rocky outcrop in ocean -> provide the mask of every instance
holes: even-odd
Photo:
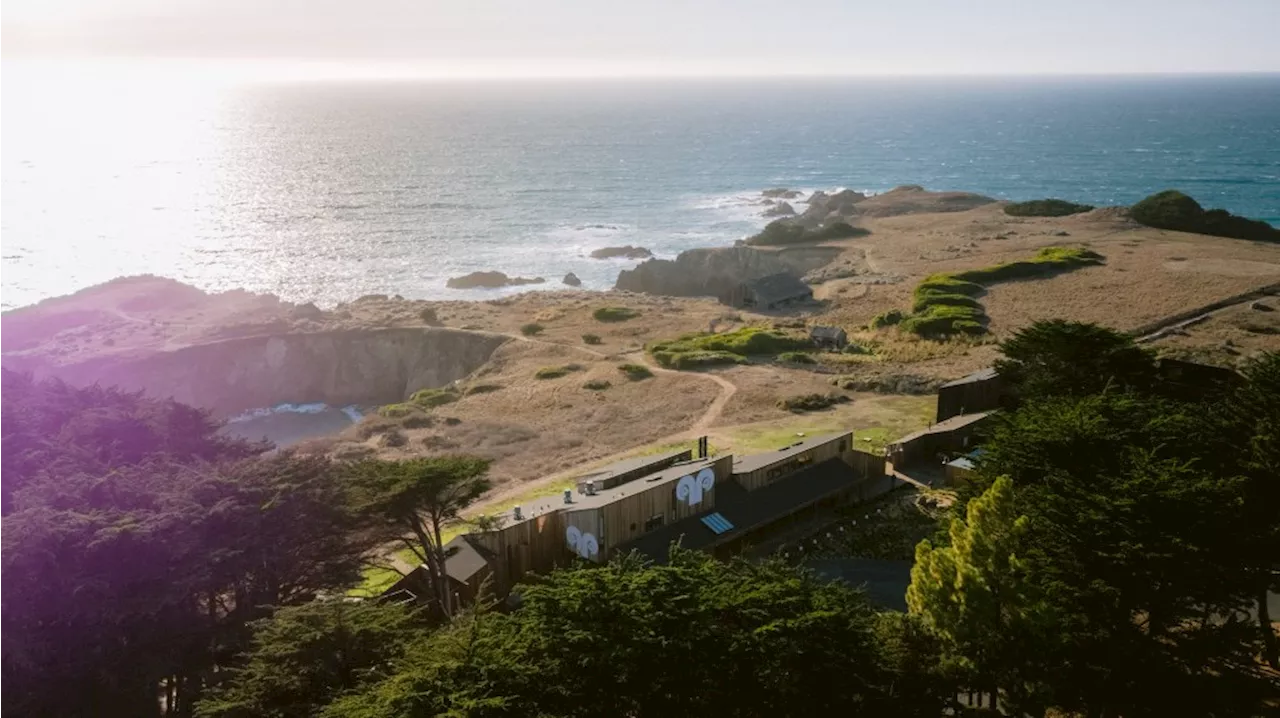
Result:
[[[796,213],[792,205],[783,201],[773,205],[768,209],[763,212],[763,216],[768,217],[781,217],[794,216]]]
[[[651,259],[630,270],[620,272],[614,288],[621,290],[668,296],[724,296],[740,282],[782,272],[799,275],[829,262],[840,250],[820,247],[781,251],[766,251],[744,246],[688,250],[679,254],[675,260]]]
[[[568,286],[577,287],[581,286],[582,282],[578,276],[572,272],[570,272],[562,279],[562,283]]]
[[[509,286],[518,286],[544,283],[546,279],[539,277],[532,278],[510,277],[503,272],[493,271],[478,271],[463,276],[447,279],[446,287],[454,289],[489,288],[499,288]]]
[[[651,251],[646,248],[627,245],[619,247],[606,247],[592,251],[589,256],[594,259],[608,259],[620,257],[630,259],[646,259],[653,256]]]

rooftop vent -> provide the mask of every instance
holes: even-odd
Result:
[[[566,489],[563,493],[564,504],[572,504],[572,490]]]
[[[518,505],[513,507],[513,516],[514,520],[519,521],[523,520],[522,511],[522,507]]]

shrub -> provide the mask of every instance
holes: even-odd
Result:
[[[986,317],[979,308],[945,305],[932,305],[924,312],[910,316],[899,325],[903,331],[930,338],[961,333],[982,333],[985,329]]]
[[[544,328],[541,324],[535,323],[529,323],[524,325],[519,329],[524,336],[534,336],[543,332]]]
[[[808,353],[795,351],[781,353],[778,357],[778,361],[801,364],[814,364],[818,363],[816,359]]]
[[[633,381],[637,381],[652,377],[652,372],[648,367],[638,364],[624,364],[617,367],[621,372],[627,376],[627,378]]]
[[[1280,242],[1280,230],[1267,223],[1238,216],[1221,209],[1206,210],[1194,199],[1177,190],[1166,190],[1143,199],[1130,209],[1130,217],[1139,223],[1156,228],[1259,241]]]
[[[423,389],[416,392],[410,397],[410,402],[415,405],[427,409],[447,404],[458,400],[459,396],[456,389],[449,387],[437,389]]]
[[[419,412],[418,407],[407,403],[398,403],[383,406],[378,409],[379,416],[390,419],[402,419],[415,413]]]
[[[594,379],[588,381],[583,384],[583,388],[596,391],[602,391],[611,387],[611,383],[609,381],[601,379]]]
[[[383,410],[380,408],[378,412],[379,416],[366,416],[356,427],[356,433],[359,438],[363,440],[367,440],[374,436],[395,428],[396,423],[381,415]],[[390,405],[393,406],[405,406],[403,405]]]
[[[760,327],[745,327],[734,331],[716,334],[700,333],[685,335],[677,339],[663,342],[656,342],[650,345],[650,351],[655,352],[661,351],[675,353],[691,351],[723,351],[743,356],[762,355],[774,355],[786,351],[808,349],[813,347],[812,341],[806,337]]]
[[[412,429],[426,428],[431,426],[435,423],[433,417],[427,414],[418,413],[407,416],[400,422],[402,427]]]
[[[839,239],[866,235],[870,232],[863,228],[854,227],[843,221],[836,221],[816,229],[810,230],[789,219],[779,219],[770,223],[759,233],[745,240],[746,244],[752,246],[777,246]]]
[[[582,335],[582,339],[585,344],[590,345],[598,345],[602,343],[601,337],[595,334],[588,333]]]
[[[550,379],[563,377],[572,372],[581,370],[582,366],[575,364],[569,364],[560,366],[544,367],[536,371],[534,376],[538,379]]]
[[[778,402],[779,408],[794,412],[802,412],[822,410],[851,400],[847,396],[839,394],[825,394],[813,393],[794,396],[783,399]]]
[[[383,434],[379,442],[383,447],[401,447],[407,444],[407,436],[401,431],[397,430],[393,430]]]
[[[664,366],[678,370],[683,370],[722,365],[747,363],[743,357],[734,353],[723,351],[693,350],[695,351],[670,353],[666,352],[654,353],[655,359]]]
[[[435,324],[439,323],[438,315],[435,309],[430,307],[422,309],[419,313],[419,317],[422,322],[426,324]]]
[[[901,310],[893,309],[876,316],[871,320],[871,328],[882,328],[899,324],[904,319],[905,315]]]
[[[874,353],[870,348],[854,342],[850,342],[843,348],[842,353],[854,355],[868,355]]]
[[[928,276],[913,290],[916,298],[928,294],[938,294],[975,296],[982,294],[985,290],[981,285],[974,282],[958,278],[955,274],[940,273]]]
[[[969,296],[958,294],[924,293],[926,294],[917,294],[912,307],[913,312],[920,313],[932,306],[938,305],[961,306],[981,309],[981,305],[977,300]]]
[[[1089,211],[1095,208],[1091,205],[1077,204],[1059,199],[1043,199],[1008,204],[1003,210],[1007,215],[1021,217],[1060,217]]]
[[[629,320],[639,316],[640,312],[631,308],[619,307],[602,307],[597,309],[593,312],[593,316],[597,321],[606,322],[619,322]]]
[[[465,391],[466,395],[472,395],[489,393],[501,390],[504,386],[495,384],[478,384],[470,387]]]
[[[892,394],[925,395],[936,393],[938,387],[943,383],[939,380],[911,374],[890,374],[889,375],[862,377],[848,376],[838,377],[832,380],[833,385],[849,391],[861,391]]]

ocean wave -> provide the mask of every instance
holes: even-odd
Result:
[[[229,419],[227,423],[237,423],[284,413],[319,414],[329,410],[329,406],[324,403],[314,403],[298,404],[284,403],[275,406],[248,410]]]

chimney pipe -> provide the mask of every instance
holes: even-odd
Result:
[[[519,521],[523,520],[522,511],[521,506],[517,505],[513,507],[513,518],[515,521]]]
[[[566,489],[564,492],[564,504],[572,504],[572,490]]]

